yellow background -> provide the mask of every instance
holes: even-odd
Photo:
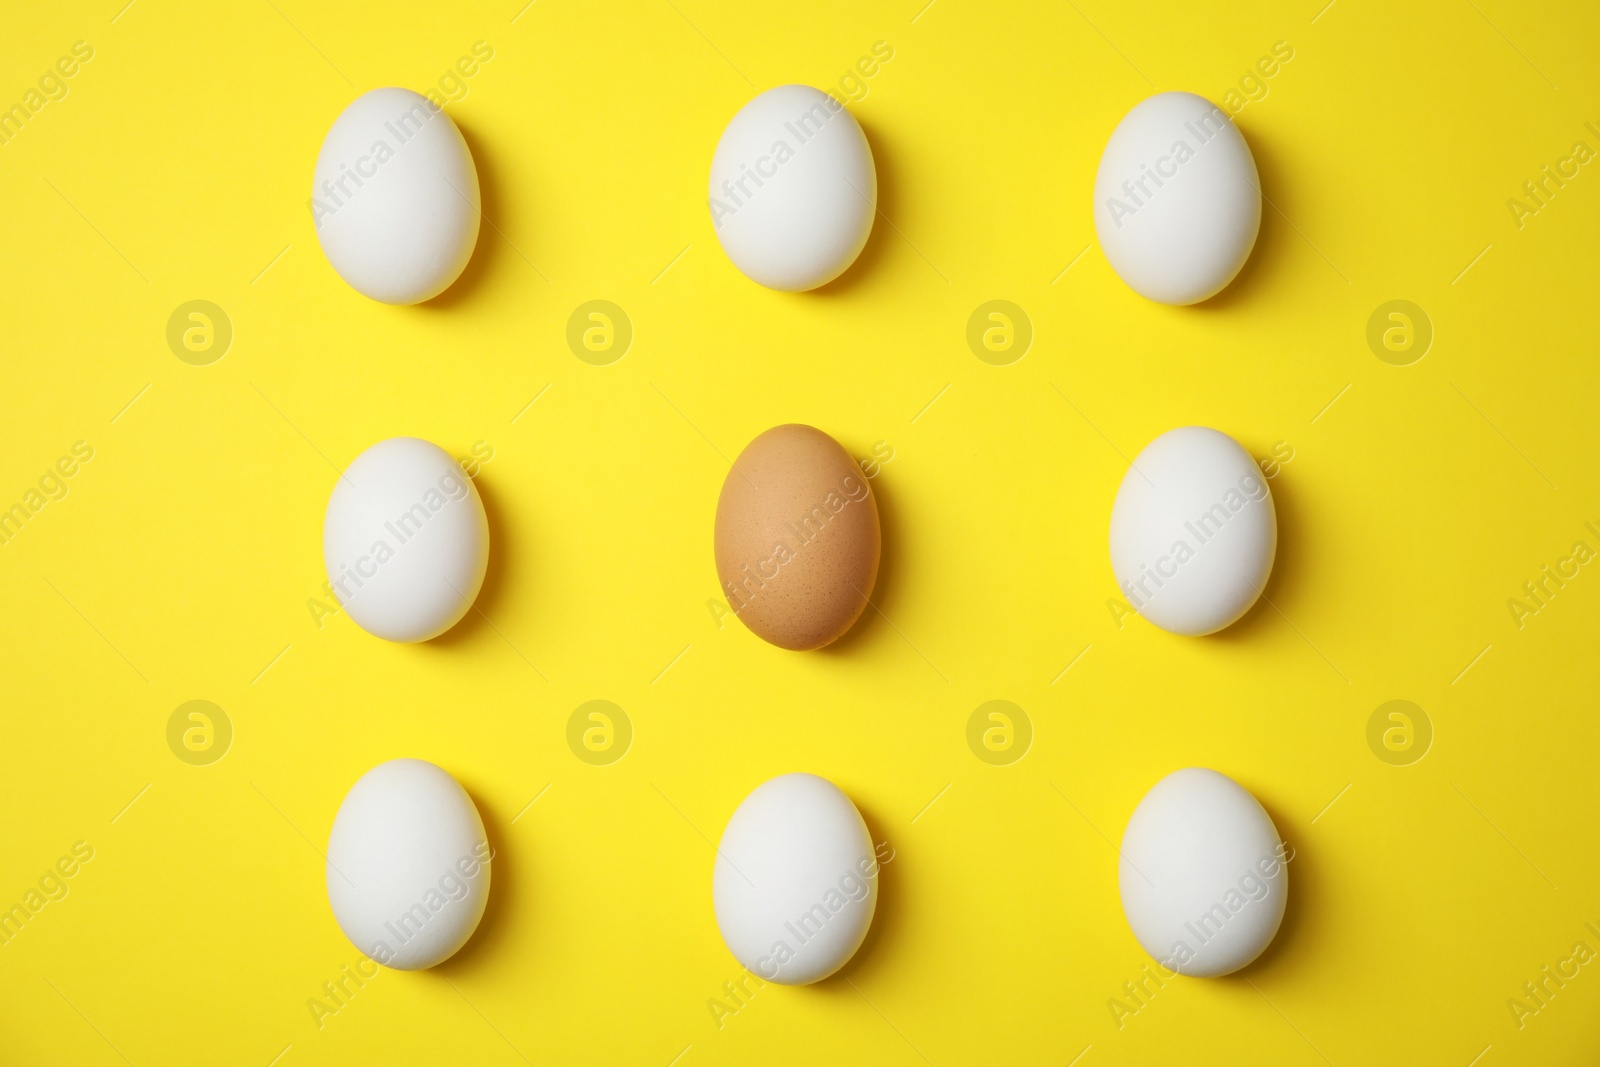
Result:
[[[1600,924],[1595,637],[1600,576],[1587,567],[1519,630],[1506,602],[1600,523],[1594,322],[1600,176],[1590,164],[1519,230],[1505,203],[1600,121],[1600,10],[1589,4],[1441,3],[1147,4],[832,3],[786,7],[684,0],[332,5],[105,2],[11,5],[0,41],[0,104],[20,98],[79,39],[95,56],[0,154],[5,221],[0,269],[0,505],[10,506],[78,439],[95,457],[0,553],[4,682],[0,904],[16,902],[79,840],[95,855],[0,953],[0,1058],[9,1063],[820,1063],[1594,1063],[1600,1041],[1600,967],[1587,966],[1519,1029],[1506,1002]],[[885,549],[878,608],[835,650],[785,654],[715,614],[710,522],[729,458],[765,427],[815,423],[863,458],[881,441]],[[387,84],[427,89],[480,39],[495,51],[448,110],[473,147],[489,221],[461,282],[428,307],[383,307],[342,284],[317,249],[306,198],[322,135],[356,93]],[[1295,54],[1238,115],[1271,200],[1251,262],[1228,292],[1200,308],[1153,306],[1116,279],[1094,241],[1089,199],[1100,148],[1125,110],[1158,88],[1222,97],[1281,39]],[[1187,764],[1221,769],[1255,792],[1295,850],[1288,917],[1270,953],[1238,976],[1171,982],[1119,1028],[1107,1004],[1147,961],[1120,916],[1113,842],[1152,783]],[[470,947],[435,972],[380,974],[318,1027],[306,1003],[358,956],[329,915],[320,851],[343,793],[372,764],[405,755],[437,761],[472,792],[498,851],[489,911]],[[845,972],[815,988],[765,988],[718,1028],[707,1005],[738,972],[711,915],[712,841],[750,788],[793,769],[833,778],[894,850],[870,940]],[[769,293],[740,276],[715,244],[704,180],[722,126],[756,90],[795,81],[829,88],[880,39],[895,49],[853,108],[874,147],[883,211],[866,251],[841,282],[809,295]],[[1286,442],[1294,457],[1272,481],[1282,541],[1266,604],[1221,636],[1186,640],[1111,614],[1106,519],[1127,459],[1163,430],[1193,422],[1225,429],[1259,457]],[[337,614],[316,625],[322,512],[336,472],[374,441],[402,433],[495,453],[478,475],[494,536],[481,613],[426,647],[385,644]],[[971,310],[996,297],[1024,307],[1037,336],[1013,366],[980,363],[963,339]],[[563,340],[568,314],[591,298],[625,307],[636,339],[613,366],[580,363]],[[1420,363],[1387,366],[1365,344],[1367,316],[1398,297],[1424,307],[1437,335]],[[636,736],[620,763],[586,766],[565,745],[567,716],[597,697],[624,707]],[[236,338],[213,366],[181,363],[164,341],[172,309],[200,297],[226,309]],[[166,747],[167,718],[191,698],[225,708],[236,737],[220,763],[190,767]],[[1372,709],[1400,697],[1425,709],[1436,737],[1420,763],[1386,766],[1365,743]],[[1019,763],[991,767],[966,746],[967,717],[991,698],[1024,707],[1036,734]]]

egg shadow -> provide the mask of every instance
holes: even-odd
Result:
[[[884,138],[855,115],[866,136],[873,159],[877,185],[877,209],[874,213],[873,225],[866,244],[853,262],[835,279],[803,294],[827,298],[844,296],[871,278],[885,255],[890,240],[896,236],[894,225],[887,221],[898,212],[900,187],[891,154],[883,150]],[[848,196],[860,196],[860,191],[849,191]]]
[[[467,791],[484,823],[485,834],[491,850],[490,886],[484,912],[475,930],[464,946],[448,959],[429,970],[446,979],[458,977],[475,966],[478,957],[491,950],[499,925],[510,908],[526,910],[529,904],[524,900],[512,901],[517,883],[508,863],[502,859],[503,850],[497,843],[506,841],[506,827],[501,826],[492,810],[477,799],[472,790]]]
[[[1271,571],[1259,597],[1242,618],[1220,631],[1207,635],[1205,639],[1231,643],[1254,640],[1263,627],[1276,624],[1290,617],[1279,610],[1283,603],[1293,604],[1293,598],[1303,578],[1303,546],[1299,535],[1305,524],[1294,493],[1285,491],[1281,477],[1263,482],[1270,485],[1277,523],[1277,547]]]
[[[502,243],[509,244],[509,240],[501,235],[494,220],[500,216],[499,209],[503,202],[499,176],[491,153],[487,152],[481,139],[459,120],[454,121],[467,145],[477,173],[480,196],[480,226],[473,252],[461,274],[441,293],[414,306],[429,311],[448,310],[469,299],[478,289],[503,256]],[[452,190],[451,196],[463,195],[461,190]]]
[[[1275,935],[1264,951],[1248,965],[1221,978],[1234,983],[1243,983],[1254,977],[1260,977],[1280,966],[1285,953],[1291,953],[1305,921],[1308,890],[1315,899],[1315,889],[1308,889],[1307,882],[1315,878],[1317,872],[1305,852],[1291,845],[1286,869],[1288,877],[1284,915]],[[1287,821],[1272,805],[1262,802],[1282,841],[1288,844],[1292,836],[1303,840],[1305,835],[1285,833]]]
[[[1230,310],[1234,305],[1253,298],[1263,283],[1282,271],[1277,262],[1286,256],[1288,238],[1293,232],[1279,212],[1268,199],[1274,189],[1280,189],[1281,167],[1268,149],[1268,142],[1262,137],[1246,137],[1246,143],[1256,164],[1262,215],[1259,230],[1250,254],[1237,274],[1220,292],[1205,300],[1188,306],[1203,312],[1216,312]],[[1274,265],[1263,268],[1263,263],[1269,259]]]
[[[892,861],[878,864],[878,890],[874,913],[865,938],[851,958],[836,973],[813,985],[822,991],[856,999],[856,993],[848,983],[865,976],[861,973],[879,963],[887,964],[894,954],[891,948],[882,950],[879,946],[887,940],[891,945],[899,932],[898,912],[892,907],[897,880]],[[856,806],[867,826],[870,840],[875,851],[879,842],[887,842],[888,838],[882,831],[883,821],[857,800]]]
[[[884,480],[881,469],[879,476],[871,479],[871,492],[877,502],[880,526],[880,557],[877,575],[869,602],[853,625],[836,640],[816,651],[831,655],[850,655],[858,643],[882,626],[886,618],[893,618],[888,609],[893,607],[899,556],[902,542],[889,493],[884,492]]]
[[[489,530],[489,555],[483,582],[472,604],[459,622],[448,630],[423,644],[423,647],[448,650],[475,639],[480,630],[490,622],[494,609],[500,602],[505,587],[506,555],[512,540],[493,502],[493,493],[481,476],[473,481],[483,502]]]

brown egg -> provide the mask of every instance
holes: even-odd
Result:
[[[863,613],[875,583],[882,548],[877,502],[863,473],[838,441],[811,426],[791,424],[773,428],[757,436],[737,458],[722,487],[715,522],[715,556],[719,578],[731,609],[758,637],[785,649],[806,650],[822,647],[842,636]]]

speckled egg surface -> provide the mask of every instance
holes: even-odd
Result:
[[[876,580],[881,551],[881,531],[877,503],[867,478],[844,448],[830,436],[810,426],[789,423],[757,435],[734,462],[721,490],[715,521],[715,559],[722,590],[735,614],[759,637],[784,649],[809,650],[829,644],[849,630],[866,608]]]

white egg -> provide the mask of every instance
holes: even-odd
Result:
[[[716,236],[737,269],[763,286],[782,291],[807,291],[833,280],[851,265],[865,246],[873,224],[877,200],[876,172],[870,147],[858,122],[835,97],[809,86],[787,85],[764,92],[745,105],[728,124],[716,148],[710,172],[709,203]]]
[[[1141,451],[1123,478],[1112,509],[1109,540],[1112,569],[1129,605],[1146,619],[1169,632],[1202,636],[1226,627],[1244,615],[1262,593],[1272,569],[1277,543],[1277,523],[1272,495],[1252,456],[1230,436],[1206,427],[1184,427],[1163,434]]]
[[[1217,294],[1234,278],[1249,257],[1259,230],[1262,198],[1256,166],[1247,143],[1227,114],[1204,98],[1187,92],[1162,92],[1137,104],[1115,129],[1103,153],[1096,178],[1094,218],[1098,238],[1108,261],[1126,284],[1152,301],[1175,305],[1193,304]]]
[[[1294,853],[1282,842],[1271,819],[1257,800],[1231,778],[1209,769],[1191,768],[1170,773],[1149,791],[1132,814],[1122,840],[1119,879],[1122,906],[1129,925],[1143,949],[1168,970],[1202,978],[1234,972],[1256,959],[1273,940],[1285,912],[1288,884],[1287,867]]]
[[[487,567],[490,535],[482,499],[455,459],[434,444],[417,438],[401,437],[378,442],[357,457],[338,479],[330,496],[324,523],[324,559],[329,581],[343,609],[363,630],[390,641],[415,642],[429,640],[449,629],[466,614],[480,590]]]
[[[391,304],[414,304],[437,296],[457,278],[470,260],[480,228],[480,190],[470,149],[453,121],[429,99],[405,88],[379,88],[358,97],[335,120],[324,141],[316,164],[311,205],[317,238],[329,263],[349,285],[372,299]]]
[[[469,940],[483,915],[489,891],[491,853],[480,816],[470,797],[452,776],[432,763],[415,759],[395,759],[372,768],[353,785],[338,811],[328,842],[326,876],[330,905],[341,930],[357,949],[379,963],[401,971],[432,967],[453,955]]]
[[[793,985],[811,983],[833,974],[851,958],[866,937],[877,903],[878,862],[867,827],[849,797],[827,780],[811,774],[793,773],[773,778],[755,789],[738,807],[722,835],[714,870],[713,891],[715,917],[725,944],[744,967],[767,981]]]

